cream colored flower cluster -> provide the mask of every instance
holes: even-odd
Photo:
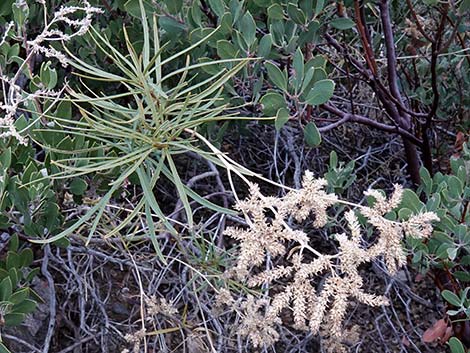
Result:
[[[245,229],[232,227],[226,230],[226,234],[240,242],[239,258],[232,274],[252,287],[261,287],[267,290],[272,299],[269,303],[260,303],[251,298],[245,304],[246,315],[239,332],[249,337],[254,345],[272,344],[278,337],[273,328],[280,320],[281,311],[289,310],[293,313],[294,328],[308,330],[315,334],[327,328],[330,339],[339,342],[344,338],[342,325],[351,300],[371,306],[388,305],[388,300],[383,296],[365,292],[363,288],[363,279],[359,272],[359,266],[377,259],[383,259],[390,273],[395,274],[398,268],[406,263],[406,258],[402,245],[403,236],[428,237],[432,230],[431,222],[439,219],[435,214],[429,212],[411,216],[406,222],[388,220],[385,215],[400,205],[403,189],[397,185],[391,197],[387,198],[378,190],[370,190],[364,193],[376,200],[372,207],[366,207],[339,200],[336,195],[325,192],[326,180],[315,179],[311,172],[306,172],[301,190],[291,190],[284,197],[263,197],[257,185],[251,185],[250,197],[238,204],[238,209],[243,212],[249,226]],[[289,225],[289,220],[295,219],[298,225],[309,218],[313,218],[313,227],[323,227],[328,223],[327,210],[329,206],[342,203],[352,208],[343,215],[349,232],[333,235],[339,244],[338,253],[331,255],[322,254],[309,245],[310,235]],[[358,219],[359,212],[376,231],[376,239],[369,245],[364,241]],[[334,344],[336,351],[342,351],[341,345]],[[296,241],[299,245],[287,250]],[[262,331],[256,332],[258,326]]]

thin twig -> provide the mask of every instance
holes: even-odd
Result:
[[[54,334],[56,318],[56,296],[54,279],[48,269],[49,260],[50,252],[50,245],[46,244],[44,247],[44,254],[41,267],[41,272],[46,278],[48,283],[49,295],[49,319],[48,330],[46,335],[42,352],[45,353],[49,353],[51,341]]]
[[[31,344],[13,335],[5,334],[7,333],[2,333],[2,337],[12,341],[14,341],[26,347],[30,350],[31,350],[31,353],[41,353],[41,350],[37,348]]]

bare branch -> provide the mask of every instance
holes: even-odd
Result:
[[[407,139],[420,147],[422,145],[422,141],[408,131],[398,126],[394,126],[382,123],[368,117],[356,114],[352,114],[348,113],[342,111],[336,107],[330,104],[325,104],[321,107],[333,114],[339,116],[341,120],[321,128],[318,129],[322,132],[330,130],[346,122],[354,122],[359,123],[373,127],[386,132],[392,133],[396,133]]]

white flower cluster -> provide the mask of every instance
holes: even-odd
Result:
[[[37,99],[40,97],[57,97],[58,93],[51,90],[40,90],[33,93],[25,92],[18,83],[19,80],[27,65],[29,65],[33,55],[40,53],[49,58],[56,58],[64,67],[68,65],[66,55],[54,48],[44,46],[47,42],[68,41],[74,37],[84,35],[89,29],[91,25],[93,15],[104,12],[102,10],[91,6],[87,0],[82,0],[82,6],[62,6],[59,10],[55,12],[52,20],[48,23],[46,22],[43,31],[33,40],[27,41],[28,47],[28,55],[18,69],[14,77],[10,78],[4,74],[2,68],[0,68],[0,78],[3,95],[3,102],[0,102],[0,138],[4,139],[10,137],[16,138],[20,144],[27,144],[26,140],[15,127],[15,122],[19,115],[18,111],[28,101]],[[1,37],[0,45],[4,44],[7,40],[15,24],[11,22],[6,24],[4,32]],[[35,0],[43,6],[46,15],[48,11],[45,0]],[[71,34],[67,34],[62,30],[56,29],[57,26],[64,27],[71,29]],[[76,19],[72,16],[78,16],[83,13],[80,19]]]
[[[68,65],[66,57],[63,53],[51,47],[45,47],[44,43],[48,42],[67,41],[71,40],[74,37],[84,35],[89,29],[92,23],[92,18],[95,14],[104,13],[101,9],[91,6],[87,0],[82,0],[83,6],[62,6],[54,14],[54,16],[50,23],[47,24],[44,29],[34,40],[28,41],[28,44],[31,48],[32,52],[41,53],[47,57],[53,57],[59,60],[61,64],[65,67]],[[52,28],[61,23],[66,24],[68,28],[72,30],[71,34],[66,34],[61,30]],[[80,19],[73,19],[71,15],[76,15],[80,13],[84,13],[84,16]]]

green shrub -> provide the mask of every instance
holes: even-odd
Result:
[[[431,211],[436,213],[441,220],[435,224],[433,235],[427,242],[422,242],[415,239],[408,239],[408,246],[412,255],[411,262],[424,273],[431,273],[435,283],[446,302],[448,308],[447,313],[453,325],[454,333],[460,338],[465,331],[465,327],[470,321],[470,303],[468,295],[470,286],[470,144],[463,144],[463,149],[461,155],[450,159],[450,172],[446,175],[439,172],[432,177],[426,169],[421,169],[422,184],[415,193],[409,190],[406,200],[402,203],[402,207],[398,214],[401,219],[413,211]]]
[[[18,235],[14,234],[10,239],[8,245],[8,251],[5,258],[0,259],[0,328],[20,325],[28,314],[32,313],[36,309],[37,301],[40,300],[39,296],[33,291],[28,286],[39,271],[39,269],[29,269],[33,261],[33,251],[29,248],[24,248],[20,250],[20,244]],[[0,335],[0,352],[8,352],[7,348],[1,343],[1,333]]]

